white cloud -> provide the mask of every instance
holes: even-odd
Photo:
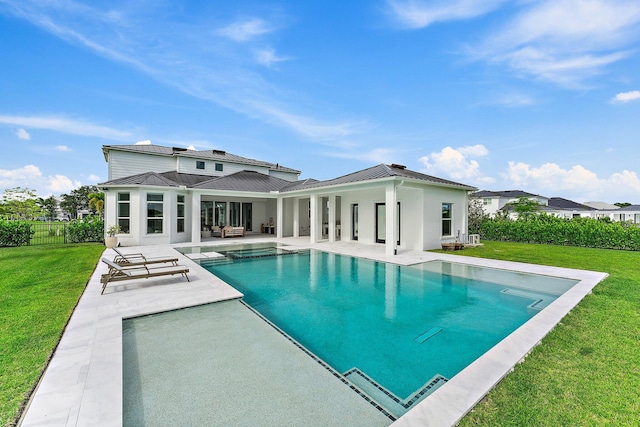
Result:
[[[626,170],[613,174],[607,178],[601,178],[595,173],[578,164],[567,170],[554,163],[546,163],[537,168],[525,163],[509,161],[507,169],[503,175],[505,182],[513,188],[517,188],[551,197],[555,196],[574,197],[582,201],[593,199],[598,200],[612,200],[616,201],[625,200],[629,197],[635,197],[635,200],[629,200],[637,203],[640,198],[640,179],[635,172]]]
[[[59,145],[55,147],[55,151],[68,152],[72,150],[67,146],[63,145]]]
[[[484,145],[479,144],[472,146],[466,146],[455,149],[451,147],[446,147],[438,152],[432,152],[430,155],[421,157],[419,160],[424,166],[424,172],[433,175],[459,180],[472,180],[487,183],[493,181],[480,171],[480,163],[474,158],[484,157],[488,155],[489,151]]]
[[[388,0],[389,12],[393,18],[406,28],[412,29],[423,28],[437,22],[468,19],[485,14],[495,9],[506,0],[442,0],[430,1],[408,0]]]
[[[640,90],[632,90],[634,91],[624,92],[616,94],[612,100],[614,102],[618,102],[623,103],[633,101],[640,99]]]
[[[0,123],[5,124],[23,126],[34,128],[51,130],[76,135],[98,137],[106,139],[123,140],[130,139],[131,135],[128,131],[123,131],[83,121],[59,117],[27,116],[18,116],[0,115]]]
[[[271,65],[280,62],[287,61],[289,58],[277,56],[274,49],[270,48],[266,48],[264,49],[254,50],[254,56],[256,60],[259,64],[263,65],[271,69]]]
[[[98,176],[94,174],[89,174],[91,175],[87,176],[87,181],[94,183],[100,182],[101,180],[102,179]]]
[[[80,181],[73,181],[67,177],[62,175],[56,175],[54,176],[47,177],[47,184],[46,188],[50,191],[57,194],[68,193],[72,190],[81,186]]]
[[[67,193],[81,185],[80,181],[71,180],[67,177],[62,175],[44,176],[39,167],[32,165],[27,165],[22,167],[10,170],[0,169],[0,189],[4,189],[18,187],[34,189],[39,197],[45,197],[53,193],[58,194]]]
[[[637,1],[577,0],[547,0],[535,2],[525,2],[521,12],[487,38],[472,52],[476,57],[507,65],[523,76],[550,81],[568,87],[580,87],[583,81],[589,77],[603,73],[606,67],[629,56],[636,41],[640,22],[640,5]]]
[[[274,30],[264,20],[257,18],[252,18],[245,20],[239,21],[232,23],[227,26],[216,31],[217,34],[231,39],[238,42],[245,42],[253,40]]]
[[[30,134],[25,130],[25,129],[21,128],[16,131],[16,135],[17,135],[19,139],[26,140],[30,140],[31,138]]]
[[[133,145],[152,145],[152,144],[151,140],[147,139],[148,140],[142,140],[138,141]]]

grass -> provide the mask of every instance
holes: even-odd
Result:
[[[461,421],[460,426],[614,426],[637,425],[640,418],[640,253],[586,248],[510,243],[484,242],[485,246],[461,251],[461,255],[607,272],[610,276],[602,282],[533,350],[524,363],[520,364]]]
[[[101,244],[76,244],[72,245],[37,246],[10,248],[0,248],[0,385],[0,425],[12,425],[25,399],[37,382],[61,336],[63,330],[104,248]]]
[[[532,352],[529,356],[462,420],[461,426],[565,426],[637,425],[640,414],[640,253],[557,246],[485,242],[485,246],[461,251],[463,255],[608,272],[610,276],[596,287]],[[0,248],[0,419],[2,425],[12,425],[25,398],[36,383],[60,337],[65,324],[104,248],[98,244]]]

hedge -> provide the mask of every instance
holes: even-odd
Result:
[[[18,246],[29,245],[31,237],[36,232],[31,229],[29,223],[26,221],[21,221],[13,220],[11,221],[0,218],[0,247],[9,246]]]
[[[89,216],[78,220],[71,221],[66,229],[68,243],[93,242],[104,242],[104,222],[96,216]]]
[[[579,218],[566,219],[545,214],[542,214],[515,220],[500,218],[487,218],[481,223],[479,233],[482,239],[488,240],[562,245],[610,249],[630,250],[635,251],[640,250],[640,227],[630,222],[613,222],[607,219]]]

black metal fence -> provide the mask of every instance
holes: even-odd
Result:
[[[67,230],[68,222],[50,222],[46,223],[30,224],[29,227],[34,232],[31,237],[29,244],[31,245],[52,244],[59,244],[68,243],[67,238]]]

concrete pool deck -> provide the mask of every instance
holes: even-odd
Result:
[[[116,426],[123,424],[123,402],[122,319],[187,307],[240,298],[241,294],[185,256],[179,255],[181,264],[189,266],[191,283],[178,276],[145,280],[128,281],[110,284],[102,296],[99,278],[108,269],[104,263],[98,264],[68,324],[58,347],[29,403],[21,422],[22,426],[87,426],[91,425]],[[434,260],[439,260],[574,279],[580,282],[508,337],[478,359],[395,422],[394,426],[426,425],[435,426],[453,425],[462,417],[530,351],[595,285],[606,277],[605,273],[533,265],[418,251],[402,251],[396,256],[385,256],[383,246],[358,244],[344,242],[309,244],[307,238],[268,239],[280,243],[407,265]],[[313,393],[312,384],[317,384],[323,400],[321,405],[314,399],[298,399],[293,407],[278,405],[274,407],[268,403],[278,401],[267,383],[263,393],[244,404],[246,408],[271,408],[271,413],[280,412],[295,426],[296,416],[311,410],[318,425],[355,424],[343,414],[351,413],[365,425],[390,425],[392,421],[313,360],[299,351],[273,352],[277,359],[303,370],[311,377],[296,385],[277,388],[278,399],[289,393],[296,396],[308,389]],[[177,255],[171,245],[123,248],[124,253],[144,252],[148,256]],[[277,331],[267,328],[259,336],[265,346],[292,346]],[[240,240],[203,242],[199,245],[177,244],[172,246],[205,246],[221,244],[264,242],[264,238],[255,239],[248,237]],[[242,365],[232,365],[224,375],[231,379],[243,379],[244,371]],[[238,406],[215,408],[230,417],[238,415]],[[104,256],[111,259],[114,251],[106,250]]]

